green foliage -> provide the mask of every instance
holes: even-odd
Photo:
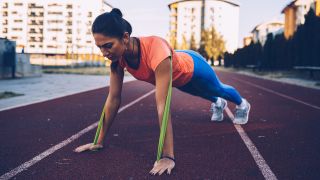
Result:
[[[182,38],[182,42],[180,48],[180,49],[185,50],[189,49],[187,41],[185,36],[183,33]]]
[[[214,27],[212,27],[208,29],[203,31],[201,34],[201,38],[200,47],[198,51],[203,53],[202,55],[206,56],[207,58],[211,58],[218,59],[219,56],[223,56],[224,52],[226,51],[225,44],[225,43],[221,35],[216,31]]]

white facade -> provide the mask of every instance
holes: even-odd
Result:
[[[253,42],[255,43],[259,42],[263,45],[264,45],[267,39],[267,35],[270,33],[274,36],[278,34],[282,34],[284,30],[284,23],[281,21],[269,21],[271,22],[266,22],[258,25],[252,30]]]
[[[296,24],[297,26],[305,23],[305,15],[308,13],[311,8],[315,10],[315,0],[296,0],[294,4],[296,7],[297,8],[296,13]]]
[[[227,51],[232,52],[236,50],[238,46],[239,26],[239,5],[234,3],[230,1],[222,0],[205,0],[204,7],[204,28],[207,29],[214,26],[216,30],[223,38],[226,44]],[[170,4],[169,7],[171,11],[170,28],[170,32],[175,33],[177,45],[183,43],[183,36],[185,37],[188,43],[190,43],[191,35],[194,34],[195,39],[198,48],[200,44],[201,34],[201,27],[202,5],[202,0],[187,0],[183,1],[178,1]]]
[[[21,52],[23,47],[25,53],[56,54],[76,53],[79,54],[98,54],[100,53],[99,49],[95,47],[94,41],[91,32],[91,25],[95,18],[97,16],[103,12],[109,11],[113,8],[102,0],[95,0],[95,2],[67,0],[49,0],[45,1],[41,0],[0,0],[0,22],[2,22],[0,29],[0,37],[7,38],[17,42],[17,52]]]

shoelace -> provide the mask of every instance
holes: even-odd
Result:
[[[242,118],[246,116],[247,112],[247,110],[245,109],[237,109],[235,115],[236,113],[236,117],[241,117]]]
[[[215,105],[211,105],[210,111],[212,112],[216,112],[220,110],[221,108],[222,110],[222,106],[218,106],[214,104]]]

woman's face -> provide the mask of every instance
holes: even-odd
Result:
[[[106,57],[113,62],[115,62],[119,60],[125,51],[128,43],[128,39],[125,34],[124,37],[121,39],[114,37],[105,36],[105,35],[98,33],[94,33],[93,35],[95,42],[95,43],[100,49],[104,57]]]

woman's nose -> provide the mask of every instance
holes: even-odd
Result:
[[[103,55],[105,56],[109,55],[110,52],[105,49],[106,48],[102,48],[100,49]]]

